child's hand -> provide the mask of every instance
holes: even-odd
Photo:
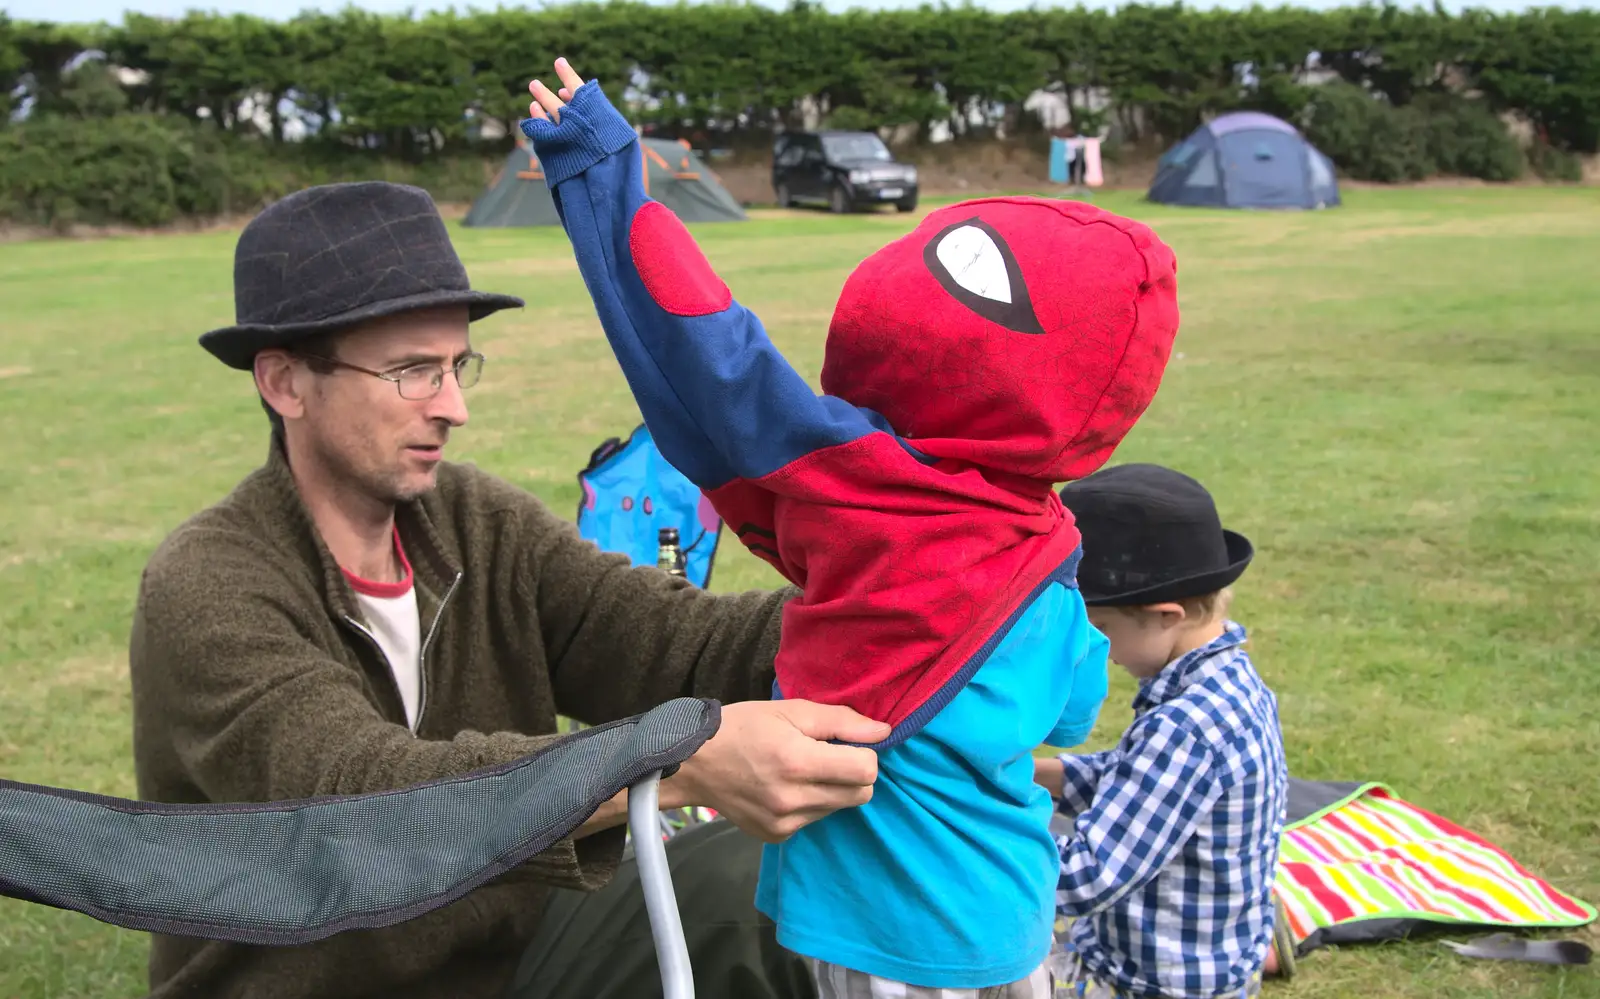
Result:
[[[529,106],[530,117],[551,121],[558,124],[560,110],[572,96],[583,84],[582,78],[571,67],[567,60],[563,57],[557,59],[554,64],[555,71],[562,85],[558,92],[553,93],[539,80],[531,81],[529,88],[535,99]]]
[[[1064,765],[1058,757],[1034,757],[1034,779],[1036,783],[1046,788],[1051,794],[1052,798],[1057,798],[1061,796],[1064,781]]]

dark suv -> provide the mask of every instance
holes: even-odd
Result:
[[[918,178],[915,166],[898,162],[883,141],[874,133],[847,131],[787,132],[775,138],[772,180],[778,204],[786,208],[800,201],[827,204],[834,213],[844,213],[863,206],[893,203],[899,211],[908,212],[916,208],[918,196]]]

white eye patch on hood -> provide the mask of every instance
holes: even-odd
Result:
[[[999,232],[976,216],[947,227],[930,240],[924,252],[925,262],[940,284],[958,300],[980,316],[1016,332],[1038,334],[1044,332],[1032,308],[1026,284],[1015,256]]]

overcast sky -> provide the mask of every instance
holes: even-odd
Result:
[[[345,6],[344,0],[193,0],[0,0],[0,8],[15,19],[78,22],[119,22],[127,9],[158,16],[178,16],[191,7],[228,13],[241,12],[279,19],[289,17],[303,8],[337,10]],[[373,11],[398,12],[411,8],[419,11],[455,7],[463,12],[473,6],[490,9],[498,5],[492,2],[467,3],[444,0],[360,0],[353,5]],[[1594,8],[1600,0],[1553,0],[1549,3],[1531,4],[1523,0],[1478,0],[1469,4],[1456,0],[1446,0],[1444,6],[1451,11],[1467,6],[1502,11],[1522,10],[1530,6],[1555,6],[1570,9]],[[837,10],[853,7],[884,8],[917,6],[922,0],[824,0],[826,8]],[[1026,9],[1036,0],[978,0],[978,5],[997,10]],[[1250,0],[1191,0],[1189,6],[1203,8],[1239,8],[1249,6]],[[1303,0],[1293,6],[1324,8],[1343,4],[1320,0]],[[1100,0],[1085,0],[1087,7],[1109,7],[1121,5]],[[1401,0],[1401,6],[1424,6],[1414,0]],[[780,0],[768,0],[773,6],[781,6]]]

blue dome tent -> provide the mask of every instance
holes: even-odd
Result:
[[[1241,208],[1324,208],[1341,204],[1332,162],[1304,138],[1291,124],[1259,112],[1233,112],[1219,117],[1199,128],[1163,155],[1147,196],[1150,201],[1175,205]]]

